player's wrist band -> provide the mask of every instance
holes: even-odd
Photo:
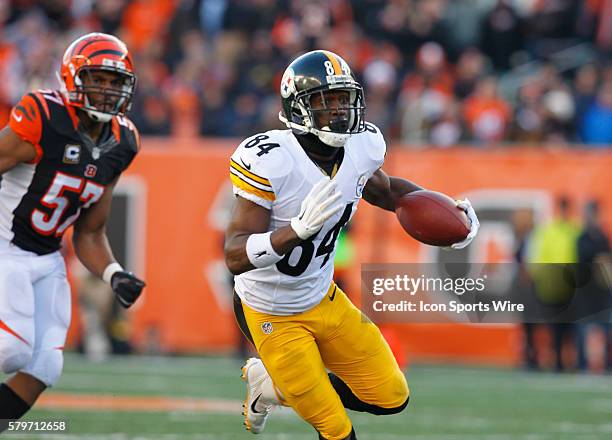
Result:
[[[106,282],[110,284],[111,282],[112,276],[117,272],[123,271],[124,270],[120,264],[116,262],[113,262],[108,265],[104,271],[102,275],[102,279]]]
[[[252,265],[257,268],[261,268],[269,266],[281,260],[283,256],[277,254],[273,248],[271,242],[271,236],[272,232],[266,232],[268,233],[251,234],[247,240],[246,249],[247,256]]]

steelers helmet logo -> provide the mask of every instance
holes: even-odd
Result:
[[[295,87],[294,78],[295,74],[292,68],[288,68],[285,72],[283,76],[281,82],[280,91],[282,98],[287,98],[295,93]]]

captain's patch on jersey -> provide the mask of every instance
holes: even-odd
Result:
[[[63,162],[67,164],[75,164],[79,163],[80,159],[81,151],[81,146],[77,144],[67,144],[64,151]]]

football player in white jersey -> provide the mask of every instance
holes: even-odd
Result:
[[[386,153],[386,144],[378,128],[364,120],[365,104],[362,87],[357,83],[347,63],[333,52],[318,50],[299,56],[286,69],[281,82],[282,110],[279,117],[289,128],[256,135],[243,141],[231,157],[230,176],[237,199],[226,234],[225,253],[227,266],[235,276],[234,310],[240,327],[257,349],[260,359],[250,358],[242,369],[247,391],[244,407],[245,425],[253,433],[262,432],[272,405],[288,405],[316,429],[321,439],[332,440],[356,439],[356,434],[344,408],[376,414],[393,414],[404,410],[410,397],[407,382],[378,328],[367,320],[333,281],[333,264],[337,235],[353,215],[361,198],[385,210],[394,211],[396,202],[403,195],[422,188],[408,180],[389,176],[381,169]],[[473,223],[467,239],[452,246],[459,248],[467,246],[477,232],[478,221],[471,205],[466,201],[460,204]]]
[[[62,373],[64,344],[71,314],[70,293],[64,261],[59,251],[64,232],[74,223],[73,243],[79,260],[94,274],[108,282],[124,307],[130,307],[141,293],[145,283],[127,272],[115,261],[106,236],[105,227],[110,211],[113,189],[120,175],[136,156],[140,145],[138,131],[125,115],[130,105],[136,80],[130,55],[124,43],[112,35],[92,32],[77,39],[66,49],[61,68],[62,90],[41,90],[26,94],[12,110],[9,124],[0,133],[0,372],[11,375],[0,387],[0,432],[7,427],[9,420],[22,417],[46,388],[56,384]]]

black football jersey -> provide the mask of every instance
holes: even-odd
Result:
[[[126,117],[115,116],[107,125],[101,139],[97,144],[80,128],[75,109],[67,104],[60,92],[45,90],[25,95],[12,110],[9,125],[16,134],[36,147],[37,157],[30,163],[23,163],[3,174],[0,183],[0,237],[27,251],[42,255],[57,251],[60,247],[63,234],[77,219],[82,210],[88,208],[100,200],[106,189],[131,163],[139,149],[139,135],[131,121]]]

